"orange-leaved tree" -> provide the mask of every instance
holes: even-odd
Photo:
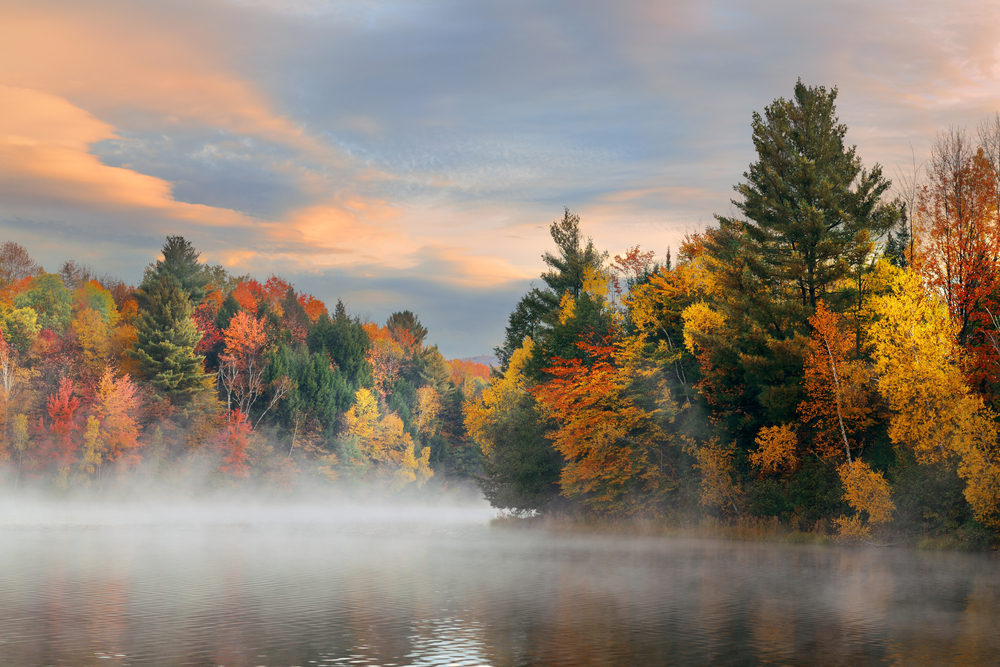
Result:
[[[141,404],[138,389],[128,374],[116,379],[111,369],[107,368],[101,377],[97,388],[95,414],[100,423],[101,432],[105,446],[105,459],[110,462],[115,462],[121,475],[136,467],[142,461],[138,452],[141,446],[138,439],[140,428],[138,421],[138,414]]]
[[[855,348],[854,340],[841,329],[841,317],[828,309],[824,301],[818,301],[815,313],[808,319],[812,329],[805,358],[803,384],[806,397],[798,406],[798,414],[803,424],[811,428],[813,435],[813,448],[823,459],[852,461],[852,451],[859,449],[858,436],[872,425],[873,398],[868,390],[869,380],[865,366],[861,361],[850,358]]]
[[[264,390],[265,386],[263,379],[266,368],[265,352],[268,342],[263,322],[243,311],[239,311],[232,319],[228,329],[224,332],[225,352],[220,356],[219,379],[226,391],[227,407],[231,414],[234,409],[245,416]]]
[[[217,442],[222,458],[223,464],[220,468],[221,472],[238,479],[247,479],[250,475],[249,456],[247,451],[251,430],[247,417],[241,410],[237,409],[229,412],[227,416],[227,424],[218,433]]]
[[[616,365],[615,348],[612,344],[593,345],[578,341],[577,346],[586,354],[586,360],[554,358],[552,366],[545,371],[553,378],[531,390],[541,408],[557,425],[548,435],[555,449],[567,460],[559,476],[563,495],[579,498],[594,509],[630,513],[654,510],[666,492],[672,489],[672,467],[665,451],[668,438],[657,422],[656,414],[640,405],[631,393],[634,374],[631,368]]]

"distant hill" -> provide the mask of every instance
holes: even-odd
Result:
[[[462,361],[468,361],[483,364],[492,367],[499,367],[499,361],[497,357],[493,355],[481,355],[462,359]]]

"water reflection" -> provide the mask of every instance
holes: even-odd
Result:
[[[0,527],[0,665],[384,665],[392,667],[407,665],[577,665],[996,664],[1000,649],[1000,568],[994,555],[821,548],[682,540],[553,536],[489,530],[481,512],[440,521],[396,520],[391,513],[365,521],[316,518],[269,522],[70,523],[21,522]]]

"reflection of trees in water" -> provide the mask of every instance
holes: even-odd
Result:
[[[17,543],[0,538],[0,598],[0,664],[117,664],[97,654],[128,653],[132,663],[234,664],[294,664],[349,659],[358,664],[558,665],[749,664],[989,664],[1000,652],[996,621],[1000,613],[996,560],[988,556],[620,538],[601,540],[492,532],[472,539],[290,531],[278,537],[232,527],[212,533],[96,531],[62,535],[21,534]]]

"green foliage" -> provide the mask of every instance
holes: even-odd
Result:
[[[894,237],[890,231],[887,237],[884,254],[891,264],[899,268],[904,268],[908,267],[907,254],[909,251],[910,239],[910,235],[905,216],[897,229]]]
[[[965,482],[958,476],[956,459],[948,460],[936,465],[918,465],[912,452],[902,451],[897,465],[892,471],[891,478],[898,515],[897,522],[899,529],[909,532],[935,536],[954,532],[965,526],[974,525],[975,521],[972,509],[964,498]]]
[[[372,369],[366,358],[371,342],[359,319],[349,317],[342,303],[338,300],[333,319],[323,313],[311,329],[307,339],[310,352],[325,352],[354,390],[363,386],[370,386]]]
[[[201,269],[207,278],[207,285],[213,285],[224,294],[229,294],[242,282],[249,281],[252,277],[248,274],[238,275],[232,275],[221,265],[210,265],[204,264]]]
[[[540,276],[547,287],[543,289],[535,287],[521,299],[510,316],[504,343],[494,350],[500,362],[501,371],[505,370],[513,353],[521,346],[525,337],[530,337],[537,342],[544,340],[545,329],[554,323],[563,295],[568,293],[575,300],[581,295],[587,270],[601,270],[608,253],[597,252],[589,236],[585,241],[579,228],[580,217],[566,208],[562,219],[553,222],[550,226],[550,234],[558,249],[558,255],[546,251],[541,258],[551,268]]]
[[[536,412],[534,399],[527,395],[521,398],[490,427],[491,449],[481,459],[482,476],[476,480],[485,497],[493,507],[512,509],[521,512],[548,510],[558,497],[559,491],[558,482],[562,461],[544,436],[545,430]]]
[[[328,358],[322,354],[311,354],[303,349],[281,345],[269,352],[267,366],[264,377],[265,383],[272,386],[283,377],[287,377],[293,384],[287,395],[272,408],[270,420],[287,432],[297,429],[300,434],[312,429],[328,438],[332,436],[338,417],[349,409],[354,399],[354,392],[344,375],[331,369]],[[273,392],[273,388],[261,403],[267,405]]]
[[[849,509],[843,499],[843,489],[840,477],[833,466],[812,457],[805,460],[802,466],[793,476],[787,486],[788,499],[793,509],[793,516],[798,521],[800,528],[809,529],[818,521],[848,513]]]
[[[193,306],[200,304],[207,295],[207,287],[214,277],[205,270],[198,260],[200,256],[189,241],[180,236],[168,236],[162,249],[163,259],[147,266],[141,287],[148,290],[162,275],[167,274],[176,279],[180,288]]]
[[[793,289],[804,310],[801,320],[811,315],[821,296],[835,304],[832,292],[838,281],[848,275],[852,266],[861,265],[871,253],[873,240],[882,236],[899,220],[903,209],[898,203],[886,204],[880,200],[892,183],[883,178],[879,164],[869,172],[863,169],[854,147],[845,148],[846,125],[840,124],[835,114],[836,87],[829,92],[823,87],[808,87],[798,81],[792,100],[778,99],[766,108],[764,115],[753,113],[753,140],[759,158],[744,175],[747,181],[734,187],[741,197],[732,203],[746,216],[746,222],[727,221],[742,228],[749,251],[747,266],[752,273],[763,280]]]
[[[113,296],[110,292],[94,282],[88,282],[81,285],[73,294],[74,308],[78,310],[90,308],[99,314],[105,325],[113,326],[118,320],[118,314]]]
[[[431,386],[444,398],[454,392],[454,387],[451,382],[451,369],[436,345],[425,348],[417,355],[416,364],[420,384]]]
[[[206,391],[211,386],[203,370],[203,357],[195,354],[194,349],[201,337],[191,317],[192,307],[177,279],[169,273],[163,273],[156,279],[137,291],[136,296],[139,303],[139,313],[136,321],[137,339],[134,349],[128,355],[136,360],[144,378],[176,404],[186,404],[193,395]]]
[[[402,419],[405,429],[411,432],[415,432],[413,412],[412,407],[416,404],[417,398],[417,389],[412,382],[405,378],[400,378],[393,386],[387,400],[387,411],[390,413],[395,413]]]
[[[221,331],[227,330],[233,317],[242,310],[238,302],[230,292],[223,301],[217,313],[214,321],[215,327]]]
[[[42,330],[37,321],[37,313],[30,308],[11,308],[0,306],[0,328],[6,341],[19,352],[23,354],[29,349],[32,343]]]
[[[63,333],[69,325],[72,315],[72,295],[59,276],[55,274],[42,273],[33,278],[28,289],[15,297],[14,303],[16,308],[30,308],[36,312],[38,325],[43,329],[48,329],[59,335]]]

